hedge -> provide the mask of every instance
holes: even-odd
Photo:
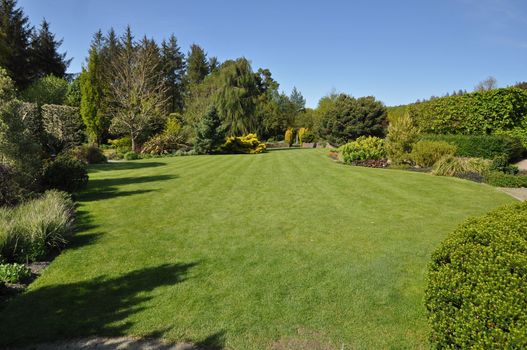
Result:
[[[496,157],[505,155],[509,161],[520,159],[525,150],[522,144],[518,139],[505,135],[442,135],[426,134],[421,137],[422,140],[433,141],[443,141],[457,146],[457,150],[456,155],[462,157],[469,157],[491,159]]]
[[[501,130],[509,130],[521,126],[527,115],[527,90],[511,87],[470,93],[462,95],[444,97],[410,105],[408,109],[411,116],[416,122],[422,131],[426,133],[443,134],[491,134]]]
[[[527,187],[527,175],[517,175],[507,174],[502,172],[496,171],[486,173],[484,177],[485,182],[493,186],[500,187],[507,187],[512,188]]]
[[[527,268],[527,202],[521,204],[503,207],[479,218],[471,219],[453,232],[447,238],[433,254],[429,268],[425,302],[431,327],[430,340],[434,348],[479,349],[514,349],[527,348]]]

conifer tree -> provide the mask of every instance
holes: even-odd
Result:
[[[200,84],[209,73],[209,63],[207,59],[205,51],[198,45],[192,44],[191,48],[188,54],[187,65],[187,80],[189,84]]]
[[[196,138],[194,146],[194,150],[199,154],[210,154],[216,151],[220,145],[225,142],[225,131],[220,118],[215,107],[213,105],[208,112],[203,118],[201,122],[197,127],[196,132]]]
[[[32,29],[26,16],[23,12],[21,8],[17,8],[17,0],[0,0],[0,32],[3,32],[0,36],[0,65],[6,68],[10,77],[14,80],[16,87],[20,90],[28,86],[31,81],[32,75],[30,67],[30,61],[29,42]]]
[[[168,89],[169,105],[169,112],[182,112],[184,104],[184,85],[185,63],[185,58],[178,45],[176,37],[172,34],[167,41],[163,40],[161,47],[161,51],[162,67]]]
[[[54,34],[50,32],[49,23],[45,20],[43,20],[39,30],[32,33],[30,49],[31,53],[30,63],[31,63],[33,74],[33,79],[38,79],[48,75],[53,75],[62,78],[65,76],[66,70],[72,59],[66,59],[66,53],[59,53],[58,50],[62,43],[62,40],[56,40]]]
[[[102,84],[100,53],[96,48],[96,46],[92,46],[88,59],[88,63],[87,68],[84,68],[80,76],[80,83],[81,97],[80,112],[88,134],[91,141],[98,144],[102,143],[102,137],[108,126],[104,113],[103,103],[104,99],[104,92]]]
[[[296,87],[295,87],[294,86],[290,96],[290,100],[296,108],[296,112],[299,112],[304,110],[306,101],[305,99],[300,92]]]

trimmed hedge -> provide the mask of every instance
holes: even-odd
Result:
[[[430,337],[433,348],[478,349],[520,349],[527,348],[527,272],[527,202],[516,205],[503,207],[479,218],[471,219],[453,232],[447,238],[433,254],[429,268],[425,302],[432,331]]]
[[[504,135],[438,135],[428,134],[421,137],[422,140],[433,141],[443,141],[455,145],[457,148],[456,156],[492,159],[496,157],[505,155],[510,162],[521,157],[525,150],[519,139]]]
[[[422,131],[426,133],[443,134],[491,134],[501,130],[509,130],[521,126],[527,115],[527,90],[511,87],[471,93],[434,99],[429,101],[414,104],[409,106],[408,110],[411,116],[416,122]]]
[[[511,188],[527,187],[527,176],[523,175],[517,175],[507,174],[502,172],[496,171],[492,171],[485,174],[485,182],[493,186],[500,187],[513,187]]]

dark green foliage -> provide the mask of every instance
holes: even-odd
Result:
[[[519,171],[518,167],[514,165],[511,165],[508,160],[508,157],[504,155],[500,155],[502,156],[496,156],[492,161],[490,169],[492,171],[497,171],[513,175],[517,174]]]
[[[189,84],[200,84],[209,73],[209,66],[205,51],[198,45],[192,44],[189,52],[187,56],[187,72],[186,79]]]
[[[180,47],[178,46],[176,37],[172,34],[167,41],[163,40],[161,44],[161,59],[163,72],[168,89],[169,103],[169,112],[182,111],[184,106],[184,77],[186,64],[184,54],[180,51]]]
[[[224,143],[226,134],[225,129],[215,107],[212,107],[209,111],[203,118],[201,122],[196,129],[196,137],[194,145],[194,149],[197,154],[209,154],[217,151],[218,147]]]
[[[0,33],[4,34],[0,36],[0,46],[2,49],[0,52],[0,66],[5,67],[19,89],[23,89],[28,86],[32,78],[32,73],[30,65],[30,57],[29,42],[32,29],[26,16],[23,12],[21,8],[17,8],[17,0],[0,0]]]
[[[342,145],[349,141],[354,140],[361,136],[376,136],[381,137],[385,135],[384,127],[386,123],[386,109],[384,105],[373,97],[366,97],[356,98],[341,93],[336,99],[334,103],[322,116],[321,136],[334,145]]]
[[[72,59],[66,59],[66,53],[58,53],[58,50],[62,43],[62,40],[56,40],[54,34],[50,31],[49,24],[46,20],[43,20],[38,31],[33,31],[30,46],[31,55],[30,60],[33,77],[37,79],[48,75],[52,75],[61,78],[65,76],[66,70]],[[51,104],[55,102],[47,102]]]
[[[68,91],[68,82],[64,79],[51,75],[47,75],[33,82],[22,94],[22,99],[28,102],[36,103],[40,106],[47,104],[51,104],[60,105],[64,103],[66,95]]]
[[[95,164],[106,163],[107,159],[103,153],[100,148],[95,145],[91,144],[86,144],[73,148],[70,152],[71,156],[76,159],[81,161],[87,164]]]
[[[79,74],[74,80],[69,83],[64,100],[64,103],[69,106],[74,107],[80,108],[82,96],[80,84],[80,75]]]
[[[492,159],[497,156],[505,155],[509,161],[515,160],[521,157],[524,151],[524,148],[519,140],[505,135],[435,135],[430,134],[422,136],[422,140],[439,141],[444,141],[457,146],[457,150],[456,155],[463,157],[475,157],[488,159]]]
[[[485,182],[493,186],[500,187],[508,187],[512,188],[527,187],[527,175],[513,175],[509,173],[505,173],[500,171],[490,171],[484,175]]]
[[[430,167],[434,165],[437,161],[446,156],[453,156],[456,152],[457,148],[456,146],[443,141],[422,141],[417,142],[413,147],[412,151],[410,155],[412,162],[421,167]]]
[[[295,87],[294,86],[290,96],[290,100],[291,102],[294,106],[297,113],[303,111],[305,108],[306,101],[302,94],[301,95],[300,91]]]
[[[302,142],[307,143],[313,143],[317,141],[317,139],[316,134],[309,130],[306,130],[302,137]]]
[[[60,156],[53,160],[47,161],[44,165],[42,173],[42,184],[45,189],[56,189],[70,193],[76,192],[84,188],[88,182],[88,175],[86,166],[83,162],[68,156]]]
[[[130,151],[124,154],[124,159],[127,160],[135,160],[139,159],[139,154],[133,151]]]
[[[525,295],[527,288],[527,203],[504,207],[482,217],[470,220],[449,235],[433,255],[428,274],[428,285],[426,291],[426,306],[432,331],[430,339],[434,348],[473,349],[521,349],[527,347],[527,299]]]
[[[11,168],[4,164],[0,164],[0,207],[5,206],[12,206],[17,204],[23,200],[26,195],[26,191],[22,188],[17,180],[17,175]]]
[[[0,282],[9,283],[17,283],[22,282],[28,279],[31,275],[31,270],[22,264],[12,263],[14,264],[0,264]]]
[[[63,150],[69,148],[82,144],[84,141],[84,125],[80,115],[78,108],[62,105],[45,105],[41,108],[43,128],[46,134],[46,146],[52,154],[57,154]]]
[[[488,134],[503,130],[509,130],[521,125],[527,114],[527,91],[517,88],[504,88],[485,91],[480,91],[459,96],[452,96],[434,99],[426,102],[418,103],[409,106],[409,112],[423,132],[441,134]]]

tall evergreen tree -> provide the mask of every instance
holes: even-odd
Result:
[[[100,56],[100,52],[96,49],[96,45],[92,45],[89,54],[87,68],[84,68],[80,76],[80,83],[81,97],[80,112],[87,129],[88,134],[91,141],[98,144],[102,143],[102,137],[108,126],[104,116],[104,106],[103,108],[104,99],[103,80],[101,75],[102,71]]]
[[[182,112],[184,105],[184,88],[185,58],[178,45],[176,37],[172,34],[167,41],[163,40],[161,44],[161,53],[162,67],[168,89],[169,105],[169,112]]]
[[[219,70],[221,64],[216,56],[214,56],[209,59],[209,72],[212,73]]]
[[[191,84],[200,84],[209,73],[209,63],[205,51],[199,45],[193,44],[192,45],[187,57],[187,81]]]
[[[290,96],[290,100],[294,105],[296,109],[296,113],[304,110],[306,101],[302,94],[301,95],[300,91],[295,87],[294,86]]]
[[[48,75],[53,75],[62,78],[65,76],[66,70],[72,59],[66,59],[66,53],[59,53],[58,50],[62,43],[62,40],[56,40],[54,34],[50,31],[49,24],[46,20],[43,20],[38,31],[34,31],[32,34],[30,50],[31,54],[30,62],[32,67],[33,75],[33,79],[38,79]]]
[[[3,34],[0,38],[0,65],[7,69],[8,73],[14,81],[17,88],[22,89],[28,86],[31,81],[32,74],[30,68],[30,61],[29,42],[32,29],[26,16],[23,12],[21,8],[17,8],[17,0],[0,0],[0,30]]]

